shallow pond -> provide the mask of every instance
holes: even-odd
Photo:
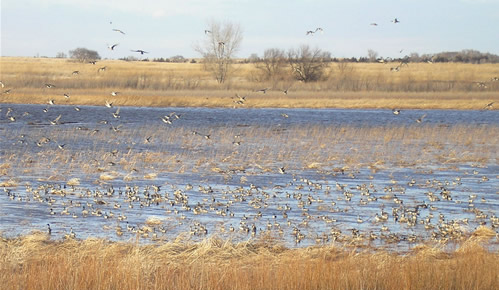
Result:
[[[483,224],[497,231],[499,204],[499,111],[474,111],[404,110],[396,116],[391,110],[287,109],[238,109],[102,107],[88,106],[51,106],[2,104],[0,114],[0,180],[3,190],[0,195],[0,230],[5,237],[26,234],[34,230],[46,231],[49,223],[53,238],[61,238],[73,231],[77,238],[98,237],[127,241],[138,237],[144,242],[175,239],[180,233],[199,239],[212,235],[238,240],[276,238],[293,247],[319,243],[364,241],[376,245],[403,249],[420,242],[457,240]]]

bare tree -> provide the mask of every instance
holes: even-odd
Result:
[[[195,50],[203,56],[205,69],[211,72],[219,84],[220,83],[224,83],[230,73],[231,65],[233,62],[233,58],[239,49],[242,41],[242,33],[240,25],[230,22],[221,23],[216,21],[211,21],[207,30],[205,30],[205,39],[202,44],[195,46]]]
[[[262,72],[263,78],[265,80],[274,80],[282,79],[285,77],[284,73],[285,67],[287,64],[285,51],[280,49],[274,48],[264,50],[264,55],[261,61],[255,63],[255,67]]]
[[[371,49],[369,49],[368,52],[368,56],[369,62],[376,62],[376,61],[378,57],[378,53],[375,51]]]
[[[95,61],[96,60],[101,59],[97,51],[90,50],[85,48],[76,48],[76,49],[69,51],[69,54],[70,58],[75,59],[81,62],[91,61]]]
[[[303,45],[298,49],[291,49],[288,53],[288,61],[292,69],[292,73],[298,80],[306,82],[317,81],[325,78],[325,71],[328,66],[331,56],[329,52],[324,52],[318,48],[312,49],[307,45]]]

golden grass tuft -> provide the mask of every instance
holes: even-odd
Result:
[[[213,237],[194,243],[180,236],[175,241],[150,245],[112,242],[99,239],[52,241],[47,235],[36,233],[30,235],[11,239],[1,238],[0,243],[0,280],[2,284],[24,289],[215,289],[494,289],[499,282],[499,253],[486,250],[483,245],[472,241],[464,248],[449,252],[429,246],[420,247],[408,253],[395,253],[372,249],[364,250],[332,245],[305,248],[289,249],[274,243],[235,243]]]

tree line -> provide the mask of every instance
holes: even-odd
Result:
[[[310,82],[323,80],[326,76],[326,69],[331,62],[345,63],[350,62],[397,62],[401,63],[420,62],[440,63],[445,62],[457,62],[478,64],[487,63],[499,63],[499,56],[494,54],[481,52],[469,49],[458,52],[442,52],[434,54],[424,54],[412,53],[399,58],[388,58],[378,57],[378,53],[370,49],[366,57],[338,58],[332,57],[330,52],[324,51],[318,48],[312,48],[306,44],[287,50],[276,48],[265,49],[262,58],[255,54],[246,59],[236,61],[235,56],[239,50],[243,39],[241,27],[237,24],[230,22],[223,23],[212,20],[205,31],[205,38],[193,48],[201,55],[204,69],[210,72],[218,83],[224,83],[230,75],[236,62],[253,63],[260,73],[259,78],[263,80],[280,80],[291,77],[299,81]],[[79,62],[90,62],[102,59],[97,52],[84,48],[77,48],[69,52],[69,57]],[[178,55],[170,58],[161,58],[151,60],[159,62],[189,62],[182,56]],[[134,58],[122,58],[127,61],[138,61]],[[62,53],[58,53],[58,57],[66,56]],[[196,63],[196,59],[192,59],[190,63]],[[149,61],[147,58],[141,61]]]

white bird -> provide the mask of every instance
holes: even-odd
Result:
[[[399,115],[401,111],[400,109],[393,109],[392,112],[394,115]]]
[[[55,103],[53,99],[49,99],[48,104],[51,105],[55,105]]]
[[[396,17],[395,19],[390,22],[393,22],[395,24],[400,22]]]
[[[113,104],[113,103],[106,100],[105,105],[106,107],[111,108],[112,108]]]
[[[119,93],[120,92],[112,91],[111,94],[113,96],[117,96]]]
[[[49,83],[45,84],[45,86],[48,88],[52,88],[56,86],[52,84],[47,84]]]

